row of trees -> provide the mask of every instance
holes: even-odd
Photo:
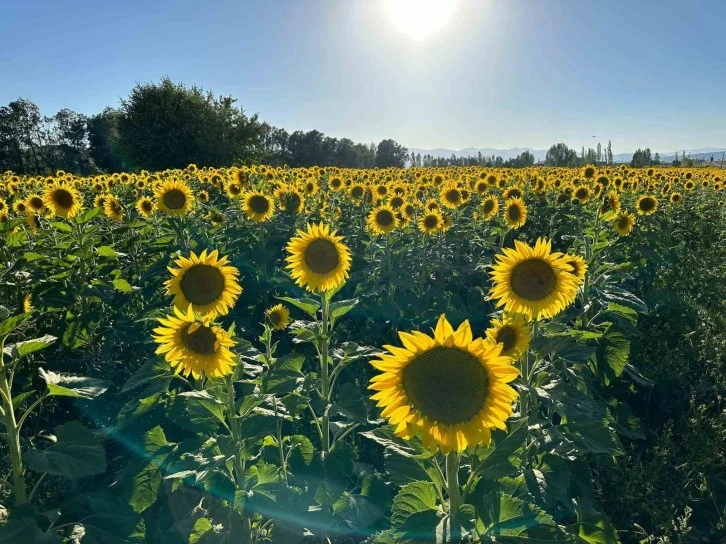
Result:
[[[545,159],[545,164],[555,166],[581,166],[587,164],[602,164],[606,165],[613,164],[612,144],[609,140],[607,146],[604,150],[601,143],[597,143],[597,149],[589,148],[586,152],[584,146],[582,146],[580,156],[574,149],[570,149],[566,144],[562,143],[553,144],[547,152]]]
[[[140,169],[155,170],[182,168],[190,163],[212,167],[256,163],[301,167],[318,165],[355,168],[392,167],[492,166],[525,167],[535,164],[535,157],[528,151],[506,161],[500,156],[478,156],[441,158],[412,152],[391,139],[369,144],[357,143],[347,138],[329,137],[317,130],[288,132],[261,121],[257,115],[249,116],[235,104],[236,100],[229,96],[217,96],[196,86],[188,87],[165,78],[160,83],[138,84],[117,109],[109,107],[90,118],[65,108],[51,117],[41,115],[38,106],[22,98],[0,108],[0,171],[10,170],[23,174],[53,172],[60,169],[79,174]],[[611,141],[605,149],[599,142],[596,149],[582,147],[580,155],[563,143],[554,144],[547,152],[544,164],[556,166],[580,166],[586,164],[613,164]],[[660,164],[660,156],[647,149],[635,151],[630,165],[638,167]],[[686,163],[685,152],[681,161],[676,154],[675,164]]]
[[[535,162],[535,158],[530,152],[526,150],[516,157],[505,160],[500,156],[485,156],[480,152],[475,156],[465,156],[457,157],[454,153],[448,158],[442,157],[438,157],[428,154],[423,156],[419,153],[411,153],[407,158],[407,163],[411,166],[424,167],[465,166],[490,166],[523,167],[532,166]]]
[[[259,162],[276,165],[305,166],[317,165],[365,168],[375,167],[406,166],[408,150],[389,138],[377,144],[356,143],[346,138],[331,138],[316,130],[288,132],[261,121],[257,115],[249,116],[228,96],[215,97],[212,93],[195,86],[189,88],[165,78],[160,83],[138,84],[118,108],[108,108],[90,118],[65,108],[52,117],[42,116],[37,105],[25,99],[18,99],[0,109],[0,171],[10,170],[23,174],[52,172],[60,169],[82,175],[100,171],[115,172],[132,169],[160,170],[170,168],[182,168],[190,163],[214,167]]]

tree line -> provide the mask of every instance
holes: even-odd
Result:
[[[355,168],[392,167],[499,166],[519,168],[535,165],[535,157],[528,151],[506,160],[499,155],[458,157],[454,154],[447,158],[410,152],[391,138],[377,143],[358,143],[346,138],[329,137],[317,130],[290,132],[261,121],[257,115],[247,115],[231,96],[217,96],[196,86],[188,87],[165,78],[158,83],[137,84],[117,108],[108,107],[96,115],[86,116],[66,108],[51,116],[44,116],[32,101],[20,98],[0,108],[0,172],[9,170],[19,174],[46,174],[61,170],[81,175],[144,169],[152,171],[184,167],[189,164],[213,167],[258,163],[290,167],[331,166]],[[547,152],[544,163],[553,166],[580,166],[586,164],[613,164],[611,141],[605,149],[599,142],[596,149],[582,149],[580,154],[563,143],[554,144]],[[630,166],[639,167],[660,164],[660,156],[646,148],[636,150]],[[673,164],[680,165],[689,162],[684,153],[682,159],[676,158]]]
[[[231,96],[217,96],[196,86],[188,87],[165,78],[159,83],[137,84],[118,108],[108,107],[96,115],[86,116],[65,108],[52,116],[43,116],[37,105],[22,97],[0,108],[0,172],[9,170],[21,174],[46,174],[61,170],[82,175],[99,172],[118,172],[128,170],[182,168],[191,163],[201,166],[220,167],[235,164],[261,163],[297,167],[321,165],[360,168],[405,166],[408,156],[407,149],[391,139],[369,144],[357,143],[347,138],[330,137],[317,130],[288,132],[260,120],[257,115],[248,116]]]

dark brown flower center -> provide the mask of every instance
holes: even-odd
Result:
[[[510,350],[514,347],[516,339],[516,334],[514,329],[510,325],[505,325],[497,331],[496,339],[497,343],[503,343],[503,351],[506,352]]]
[[[456,347],[438,346],[417,355],[403,370],[402,385],[413,408],[433,422],[453,425],[470,421],[483,408],[488,392],[489,378],[486,370],[480,360],[467,351]]]
[[[424,218],[424,225],[427,229],[431,229],[436,228],[439,224],[439,220],[437,216],[433,215],[429,215]]]
[[[338,251],[333,242],[325,239],[316,239],[309,244],[304,253],[304,258],[306,266],[313,272],[319,274],[326,274],[336,269],[339,263],[339,256]]]
[[[248,201],[248,205],[251,210],[256,214],[264,214],[268,212],[270,208],[270,203],[266,196],[260,195],[253,195]]]
[[[390,211],[386,210],[379,210],[376,215],[376,222],[379,226],[383,227],[387,227],[391,226],[394,222],[394,216]]]
[[[518,296],[527,300],[535,301],[544,299],[554,291],[557,283],[557,278],[551,264],[543,260],[536,258],[523,261],[515,265],[511,273],[510,284],[512,291]]]
[[[211,328],[205,325],[201,325],[191,333],[188,332],[194,323],[182,331],[182,339],[184,346],[197,354],[204,355],[213,355],[216,351],[217,345],[217,339],[216,335]]]
[[[195,305],[206,305],[218,300],[224,291],[225,285],[225,280],[223,275],[218,268],[205,264],[196,264],[184,272],[180,281],[181,290],[185,298],[191,303]]]
[[[163,198],[163,202],[166,207],[173,210],[176,210],[184,208],[187,202],[187,198],[185,193],[179,189],[170,189],[164,193]]]
[[[445,199],[450,203],[455,204],[459,202],[461,197],[461,195],[459,191],[455,189],[451,189],[445,193]]]
[[[54,191],[52,195],[52,199],[55,205],[61,208],[68,210],[72,208],[74,203],[74,199],[72,193],[65,189],[61,189],[59,188]]]
[[[508,216],[511,221],[519,221],[521,217],[521,210],[518,204],[511,204],[508,208]]]

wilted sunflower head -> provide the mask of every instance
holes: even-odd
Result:
[[[234,305],[242,290],[238,282],[239,270],[235,267],[230,265],[227,256],[220,258],[217,249],[209,253],[205,250],[199,255],[192,252],[189,258],[179,257],[175,262],[176,268],[168,268],[173,277],[166,282],[167,294],[174,296],[173,305],[184,311],[191,307],[198,314],[212,317],[220,315],[226,315]]]
[[[519,375],[509,358],[501,356],[501,346],[481,338],[474,340],[468,321],[463,322],[455,332],[443,314],[437,323],[433,336],[417,331],[398,333],[403,347],[383,346],[388,352],[370,363],[381,372],[372,379],[369,388],[377,392],[371,397],[394,428],[397,435],[407,440],[418,435],[428,449],[439,447],[443,453],[462,451],[471,445],[489,444],[492,428],[506,429],[505,421],[511,413],[517,394],[508,384]]]
[[[324,292],[335,289],[342,285],[348,277],[351,261],[351,254],[349,249],[343,242],[343,237],[337,235],[336,231],[331,231],[330,226],[321,222],[317,224],[308,224],[306,231],[298,230],[297,235],[291,239],[287,246],[288,255],[286,268],[290,271],[291,276],[299,286],[304,287],[310,291]]]

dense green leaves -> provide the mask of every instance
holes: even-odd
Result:
[[[28,467],[37,472],[42,472],[70,479],[75,479],[98,474],[104,472],[106,468],[106,460],[104,450],[96,436],[91,430],[75,421],[71,421],[56,428],[54,440],[51,446],[43,449],[30,449],[25,452],[23,458]]]

